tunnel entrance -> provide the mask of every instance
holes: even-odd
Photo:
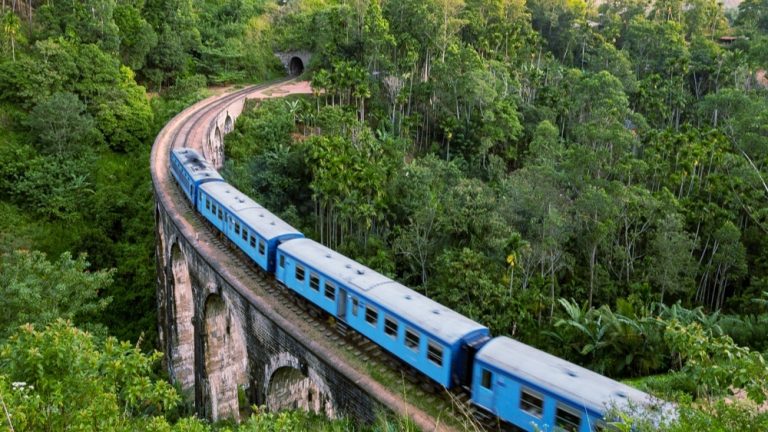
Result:
[[[298,76],[302,74],[304,70],[304,65],[302,60],[298,57],[294,56],[291,59],[289,63],[289,72],[291,76]]]

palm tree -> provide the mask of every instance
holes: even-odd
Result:
[[[4,33],[11,43],[12,53],[12,59],[15,63],[15,44],[19,29],[20,29],[20,19],[12,11],[8,11],[3,17],[3,29]]]

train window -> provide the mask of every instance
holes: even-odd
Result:
[[[279,264],[280,267],[283,268],[285,267],[285,255],[280,255]]]
[[[236,234],[240,234],[240,224],[236,222],[235,225],[235,232]]]
[[[539,418],[542,416],[543,408],[543,399],[541,395],[530,390],[525,389],[521,391],[520,408],[529,414]]]
[[[259,254],[261,255],[265,255],[265,251],[266,245],[264,241],[265,240],[259,240],[258,251]],[[303,281],[303,278],[302,279]]]
[[[405,332],[405,345],[409,348],[418,352],[420,339],[418,334],[414,331],[408,328],[407,328]]]
[[[330,300],[335,300],[335,286],[331,283],[327,281],[326,281],[324,285],[325,285],[325,289],[324,291],[325,297],[329,299]]]
[[[249,240],[248,239],[248,230],[244,228],[243,227],[242,234],[242,239],[245,241]]]
[[[211,203],[210,201],[206,196],[205,201],[205,208],[208,210],[212,209],[211,208]]]
[[[316,291],[319,291],[319,287],[320,283],[319,277],[316,274],[312,273],[310,275],[310,288],[311,288]]]
[[[580,417],[578,413],[562,405],[558,404],[556,412],[555,423],[555,431],[575,432],[579,430],[580,422]]]
[[[487,389],[491,389],[491,384],[492,374],[489,370],[485,369],[482,369],[481,384],[481,386]]]
[[[378,315],[377,310],[369,306],[366,306],[365,315],[365,320],[370,324],[376,326],[378,318]]]
[[[439,366],[443,366],[443,348],[436,343],[430,340],[428,342],[427,359]]]
[[[295,274],[295,278],[299,281],[304,281],[305,279],[305,272],[304,268],[298,265],[296,267]]]
[[[223,213],[220,207],[218,209],[218,218],[219,220],[223,220]]]
[[[398,331],[398,325],[397,321],[393,318],[386,316],[384,323],[384,333],[396,339]]]
[[[249,243],[252,248],[255,248],[256,246],[256,238],[252,236],[251,235]]]
[[[217,208],[215,203],[212,203],[211,207],[211,211],[214,216],[216,215]]]
[[[358,299],[356,297],[352,297],[352,315],[357,317],[358,313],[359,302]]]

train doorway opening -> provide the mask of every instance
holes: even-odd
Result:
[[[289,70],[290,76],[298,76],[302,74],[304,70],[304,65],[302,60],[298,57],[295,56],[290,59],[289,65]]]

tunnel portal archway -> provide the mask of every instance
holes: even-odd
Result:
[[[291,76],[298,76],[302,74],[304,70],[304,62],[297,55],[291,58],[289,65],[289,72]]]

